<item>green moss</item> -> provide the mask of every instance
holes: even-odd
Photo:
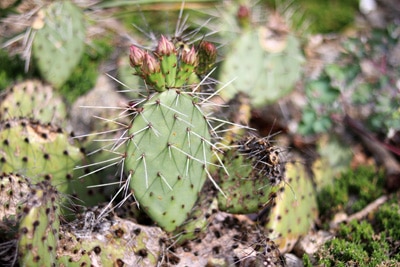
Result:
[[[91,46],[86,46],[84,54],[81,61],[75,69],[71,75],[69,79],[60,89],[61,94],[71,103],[94,87],[97,78],[99,73],[99,65],[109,56],[112,51],[112,42],[109,37],[93,40]]]
[[[348,172],[344,173],[330,185],[329,185],[319,191],[317,198],[321,220],[329,221],[335,213],[342,211],[351,214],[359,211],[371,202],[383,194],[383,187],[384,179],[383,172],[376,172],[372,166],[362,166],[354,170],[349,170]]]
[[[400,240],[400,216],[399,197],[392,199],[388,202],[381,206],[375,215],[375,220],[376,228],[381,231],[385,233],[388,238],[394,241]]]
[[[336,238],[328,242],[322,250],[319,256],[320,262],[326,266],[348,266],[349,263],[353,263],[356,266],[376,266],[383,262],[392,260],[388,256],[390,253],[390,248],[383,235],[375,232],[371,224],[366,221],[359,222],[355,220],[347,224],[341,224]]]

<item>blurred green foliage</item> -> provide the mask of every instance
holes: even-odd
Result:
[[[354,114],[374,132],[386,134],[391,129],[400,130],[400,97],[396,83],[400,75],[399,62],[392,62],[389,57],[398,41],[393,30],[389,27],[384,30],[375,30],[368,36],[357,38],[348,38],[342,43],[343,51],[335,62],[327,65],[317,79],[311,79],[306,82],[305,93],[308,104],[303,108],[302,118],[298,129],[300,134],[307,135],[328,132],[333,127],[332,115]]]
[[[304,16],[310,20],[309,32],[313,33],[325,33],[338,32],[343,30],[352,23],[357,12],[359,0],[333,0],[329,1],[323,0],[295,0],[291,1],[271,0],[266,0],[265,2],[275,7],[278,5],[286,4],[287,1],[292,5],[296,5],[300,6],[302,11],[298,12],[304,12]]]
[[[20,81],[24,78],[24,63],[18,56],[14,56],[10,57],[10,56],[5,50],[1,49],[0,50],[0,91],[4,90],[6,88],[11,84]]]
[[[61,94],[67,99],[69,103],[73,102],[80,96],[81,96],[93,88],[96,82],[96,80],[99,74],[99,65],[110,55],[113,50],[112,42],[110,37],[103,37],[100,39],[94,39],[89,47],[87,44],[81,60],[77,67],[75,68],[70,77],[67,81],[60,89]]]

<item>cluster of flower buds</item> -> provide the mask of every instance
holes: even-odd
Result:
[[[197,75],[204,74],[216,60],[216,50],[214,45],[208,42],[202,42],[199,46],[199,52],[194,48],[178,50],[174,43],[170,41],[162,35],[155,51],[151,52],[142,49],[134,45],[130,46],[130,64],[135,70],[135,74],[143,78],[148,85],[152,86],[156,90],[161,92],[171,88],[178,88],[190,84],[192,80],[196,80]]]

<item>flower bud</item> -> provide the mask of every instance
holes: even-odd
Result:
[[[143,63],[144,58],[145,54],[145,51],[134,45],[131,45],[130,48],[130,56],[129,54],[130,61],[130,65],[133,67],[141,66]]]
[[[196,69],[196,73],[200,75],[204,74],[210,70],[215,63],[216,61],[217,55],[217,51],[215,47],[212,43],[206,41],[202,41],[199,45],[198,52],[198,65]]]
[[[157,59],[156,59],[150,54],[146,52],[144,55],[144,59],[142,67],[142,70],[144,74],[150,74],[158,72],[160,72],[160,64]]]
[[[173,53],[176,53],[175,45],[164,36],[162,34],[158,44],[156,51],[156,54],[160,56],[166,55],[168,56]]]
[[[195,66],[198,63],[196,51],[195,50],[193,46],[189,51],[185,50],[182,51],[182,62],[183,62],[187,64]]]

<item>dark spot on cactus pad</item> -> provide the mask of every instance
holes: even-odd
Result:
[[[28,163],[28,159],[25,155],[22,159],[22,161],[26,163],[27,161]]]
[[[115,233],[115,234],[118,238],[122,238],[124,234],[124,230],[120,228],[116,229],[114,233]]]
[[[144,258],[147,257],[148,253],[146,249],[141,249],[137,252],[137,256],[138,255]]]
[[[48,137],[49,136],[45,133],[41,133],[41,137],[44,139],[47,139]]]
[[[26,137],[24,140],[25,143],[29,143],[29,139]]]
[[[33,262],[39,262],[40,260],[40,256],[38,255],[33,258]]]
[[[33,223],[34,228],[37,228],[40,224],[40,220],[39,222],[38,220]]]
[[[155,194],[152,192],[150,192],[149,195],[151,197]]]
[[[93,250],[97,256],[98,255],[101,253],[101,248],[98,246],[97,246],[93,248]]]
[[[64,150],[63,153],[66,157],[67,156],[69,155],[69,152],[66,150]]]
[[[24,121],[22,121],[21,124],[22,127],[26,127],[27,123]]]
[[[171,196],[171,201],[172,201],[176,198],[174,196]]]
[[[120,259],[117,259],[115,263],[116,265],[114,266],[119,267],[120,267],[124,266],[124,262]]]
[[[3,156],[0,160],[0,162],[5,163],[6,161],[6,160]]]
[[[48,250],[49,252],[53,251],[54,248],[52,246],[48,246]]]
[[[49,160],[50,159],[50,155],[46,153],[43,155],[43,156],[45,160]]]
[[[183,205],[182,203],[181,208],[184,209],[185,207],[184,203]]]
[[[69,173],[66,175],[66,179],[69,180],[71,180],[73,177],[73,175]]]
[[[9,143],[8,139],[5,139],[3,142],[4,145],[7,146],[9,145]]]
[[[44,179],[48,181],[52,179],[52,175],[50,174],[46,174],[44,177]]]
[[[6,130],[7,129],[11,127],[11,125],[8,121],[5,125]]]

